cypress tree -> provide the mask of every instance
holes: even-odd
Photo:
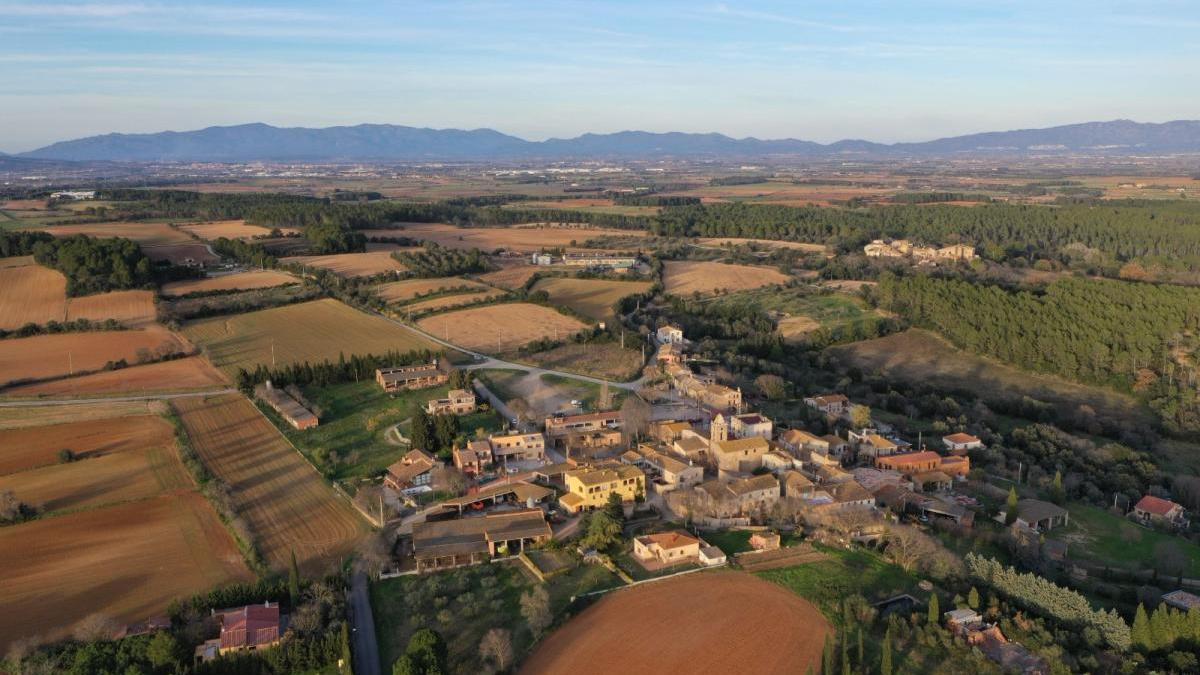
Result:
[[[1153,648],[1153,641],[1149,621],[1144,606],[1139,603],[1131,629],[1131,642],[1134,648],[1144,651],[1151,651]]]
[[[1055,474],[1050,491],[1050,500],[1054,503],[1060,505],[1064,503],[1066,499],[1065,489],[1064,489],[1061,470],[1057,470]]]
[[[1018,497],[1014,485],[1010,490],[1006,503],[1005,522],[1006,525],[1011,525],[1016,521],[1018,514]]]
[[[893,675],[892,650],[892,628],[890,623],[884,635],[880,665],[880,675]]]
[[[300,597],[300,576],[296,557],[294,549],[291,549],[291,556],[288,585],[290,601],[293,609],[298,605]]]
[[[977,610],[980,605],[980,601],[979,594],[976,587],[972,586],[969,592],[967,600],[968,606],[972,609]]]
[[[827,635],[824,642],[822,657],[822,675],[831,675],[833,672],[833,646],[831,641],[831,637]]]
[[[861,668],[864,664],[864,645],[862,628],[860,627],[857,632],[857,657],[856,662]]]
[[[938,626],[940,617],[939,602],[937,594],[934,592],[931,594],[928,606],[928,621],[929,625]]]

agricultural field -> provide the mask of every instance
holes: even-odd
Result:
[[[236,375],[238,368],[252,369],[260,365],[271,365],[273,348],[275,363],[336,361],[340,354],[346,355],[429,349],[436,350],[440,347],[387,320],[361,312],[333,299],[318,300],[235,315],[206,318],[186,325],[182,331],[188,338],[201,347],[213,364],[232,377]]]
[[[479,275],[478,279],[488,284],[508,290],[515,290],[524,286],[533,275],[539,271],[538,267],[528,264],[519,264],[514,266],[510,266],[491,272]]]
[[[791,341],[800,340],[818,328],[839,329],[858,324],[866,324],[878,321],[882,315],[870,308],[859,298],[835,292],[821,292],[806,288],[763,288],[719,297],[712,302],[720,306],[753,305],[771,313],[776,318],[778,330],[785,339]]]
[[[711,185],[669,194],[698,197],[707,202],[740,201],[798,206],[828,206],[851,199],[868,199],[885,197],[900,191],[893,186],[861,187],[853,185],[830,185],[795,183],[788,181],[762,181],[764,182],[739,185]],[[871,182],[879,180],[880,176],[863,176]]]
[[[823,560],[792,567],[759,572],[757,576],[781,586],[814,603],[827,618],[837,620],[840,612],[842,598],[859,593],[873,603],[903,593],[917,594],[918,579],[882,559],[879,555],[863,550],[818,549],[828,557]]]
[[[0,617],[0,644],[22,637],[61,638],[79,621],[96,612],[124,624],[164,612],[170,602],[220,585],[253,580],[234,541],[204,498],[197,492],[177,453],[173,426],[144,401],[139,412],[133,406],[66,406],[22,409],[24,426],[0,435],[0,490],[12,490],[20,499],[42,504],[45,510],[38,520],[0,528],[0,603],[11,610]],[[57,455],[64,448],[74,452],[74,461],[62,462]],[[126,416],[88,419],[92,414]]]
[[[292,263],[324,269],[340,276],[350,278],[364,276],[371,276],[383,273],[398,273],[406,271],[407,267],[392,257],[390,250],[365,253],[353,253],[326,255],[284,257],[279,261],[285,264]]]
[[[522,667],[521,672],[533,674],[569,672],[579,674],[625,672],[692,672],[702,663],[703,670],[715,672],[801,672],[819,669],[824,642],[833,629],[813,605],[799,597],[749,574],[725,571],[692,574],[634,588],[612,591],[543,640]],[[736,643],[738,650],[727,648]]]
[[[485,251],[500,249],[523,252],[535,252],[547,248],[562,247],[568,251],[586,251],[581,246],[586,240],[603,236],[640,237],[648,236],[644,231],[588,227],[566,227],[526,225],[511,227],[461,228],[449,224],[429,223],[406,223],[401,230],[363,230],[367,236],[403,236],[426,241],[432,241],[442,246],[463,249],[478,248]]]
[[[697,293],[702,295],[715,293],[748,290],[770,285],[786,283],[791,277],[773,268],[702,261],[664,261],[664,289],[667,294],[687,296]]]
[[[141,248],[145,255],[154,262],[167,261],[173,264],[188,264],[195,263],[212,264],[220,261],[220,257],[214,254],[207,245],[193,241],[189,243],[168,244],[151,246],[142,243]]]
[[[0,407],[0,430],[10,431],[14,429],[39,426],[46,430],[52,425],[57,425],[91,420],[152,414],[160,414],[167,409],[162,401],[137,401],[106,401],[82,404],[62,405],[40,405]]]
[[[0,258],[0,292],[0,329],[13,330],[29,323],[44,324],[51,320],[62,321],[66,314],[66,279],[61,273],[36,264],[30,255],[16,258]]]
[[[128,364],[135,364],[143,354],[170,351],[185,351],[186,347],[179,337],[161,327],[151,326],[143,329],[109,332],[92,332],[46,335],[17,339],[0,340],[0,386],[27,380],[39,380],[65,376],[72,372],[85,373],[103,370],[107,362],[124,359]]]
[[[274,229],[279,229],[283,234],[298,233],[296,228],[270,228],[247,224],[242,220],[231,220],[182,225],[178,228],[205,240],[213,241],[219,238],[236,239],[244,240],[267,235]]]
[[[187,244],[195,242],[187,234],[163,222],[108,222],[50,226],[40,229],[59,237],[81,234],[99,238],[119,237],[129,239],[138,243],[144,250],[149,247],[178,244]]]
[[[41,425],[10,429],[0,436],[0,476],[56,465],[58,451],[69,448],[80,461],[104,455],[132,452],[149,447],[166,447],[173,444],[174,434],[172,426],[160,416],[148,414],[144,403],[133,415],[95,420],[65,421],[57,424],[54,420],[42,420],[35,414],[30,414],[28,423]],[[77,406],[63,406],[59,409],[68,412]],[[49,409],[24,409],[34,411]]]
[[[576,373],[605,379],[623,381],[629,379],[636,379],[643,365],[641,351],[633,349],[623,349],[616,343],[569,343],[544,351],[528,355],[525,359],[543,368]]]
[[[541,279],[533,286],[532,291],[544,291],[548,293],[552,302],[566,306],[583,315],[599,321],[608,321],[614,317],[613,306],[621,298],[644,292],[652,286],[650,281],[618,281],[602,279],[583,279],[555,277]]]
[[[177,297],[195,293],[205,293],[221,291],[250,290],[275,287],[298,283],[300,281],[287,273],[269,270],[252,270],[198,279],[170,282],[162,286],[161,293],[167,297]]]
[[[249,400],[237,393],[222,396],[175,399],[172,403],[200,459],[216,477],[231,487],[235,509],[246,522],[255,539],[255,546],[274,570],[286,570],[293,551],[302,568],[310,575],[327,571],[352,551],[366,530],[365,524],[354,510],[334,492]]]
[[[697,243],[704,246],[738,246],[750,244],[771,248],[786,248],[817,253],[825,252],[828,248],[821,244],[763,239],[725,237],[713,238],[698,238]]]
[[[845,363],[869,372],[880,372],[887,378],[916,383],[923,382],[944,390],[972,391],[987,401],[994,397],[1007,399],[1025,396],[1050,403],[1068,414],[1073,414],[1082,405],[1090,406],[1098,416],[1128,419],[1146,425],[1154,425],[1154,416],[1132,397],[1110,390],[1070,382],[1053,376],[1027,372],[1002,363],[960,350],[934,333],[919,329],[912,329],[884,337],[830,348],[825,351]]]
[[[636,216],[653,216],[660,213],[661,208],[656,206],[622,205],[615,205],[612,199],[592,198],[582,198],[547,201],[519,201],[506,204],[502,208],[515,209],[538,209],[571,210],[590,213]]]
[[[200,356],[193,356],[163,362],[134,366],[118,370],[99,372],[87,375],[11,387],[0,391],[0,397],[59,397],[151,394],[199,391],[228,387],[230,383],[226,376]]]
[[[505,292],[492,289],[449,295],[412,303],[403,306],[397,309],[397,312],[417,314],[438,311],[498,298],[504,296]]]
[[[1183,576],[1193,578],[1200,576],[1200,547],[1184,538],[1143,527],[1121,516],[1096,507],[1080,503],[1068,504],[1069,524],[1055,529],[1047,537],[1051,539],[1062,540],[1068,544],[1068,554],[1071,558],[1111,567],[1132,570],[1144,570],[1163,560],[1170,548],[1185,568]]]
[[[533,341],[545,338],[558,339],[568,338],[586,327],[583,323],[547,307],[526,303],[511,303],[473,308],[440,314],[421,319],[417,324],[424,331],[470,350],[492,353],[510,352]]]
[[[66,320],[86,319],[97,321],[113,319],[131,327],[155,322],[156,314],[153,291],[145,290],[124,290],[72,298],[67,302]]]
[[[387,283],[378,286],[374,289],[381,299],[391,304],[401,304],[433,294],[461,288],[475,290],[488,289],[487,285],[473,280],[457,277],[443,277],[439,278],[425,278],[411,279]]]
[[[8,611],[0,615],[0,648],[18,638],[62,639],[77,621],[98,613],[126,624],[164,613],[171,601],[237,582],[250,582],[254,578],[244,563],[236,545],[209,504],[197,491],[184,491],[0,528],[0,592],[0,601]]]
[[[597,410],[601,392],[601,385],[549,374],[537,376],[521,370],[509,369],[479,369],[472,372],[489,390],[506,403],[519,398],[527,403],[534,418],[539,419],[573,407],[571,401],[580,401],[585,411]],[[627,391],[611,387],[609,394],[614,408],[619,407]]]

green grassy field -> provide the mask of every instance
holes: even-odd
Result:
[[[385,393],[372,381],[340,384],[322,388],[306,387],[303,393],[322,413],[319,427],[301,432],[282,422],[269,410],[268,415],[296,447],[335,480],[347,480],[377,475],[408,451],[408,447],[389,442],[385,435],[388,429],[408,419],[415,404],[423,405],[427,400],[446,395],[446,386],[396,394],[395,398]],[[493,412],[462,416],[459,421],[464,434],[473,434],[476,427],[491,431],[501,428],[501,421]],[[341,461],[331,463],[330,452],[336,452]],[[407,436],[407,423],[400,430]]]
[[[707,532],[702,535],[703,539],[709,543],[716,546],[729,556],[752,550],[749,541],[753,533],[747,530],[724,530],[726,531]]]
[[[621,298],[646,291],[652,284],[647,281],[621,281],[602,279],[583,279],[555,277],[540,279],[531,290],[536,291],[546,291],[553,303],[563,305],[583,315],[598,321],[608,321],[614,319],[613,306]]]
[[[1174,545],[1189,562],[1185,576],[1200,577],[1200,547],[1180,537],[1142,527],[1126,519],[1096,507],[1083,504],[1071,504],[1068,508],[1070,515],[1070,525],[1053,530],[1048,537],[1069,542],[1068,557],[1128,569],[1151,569],[1159,559],[1163,546]]]
[[[829,556],[828,560],[758,573],[761,578],[778,584],[810,600],[835,624],[840,620],[840,603],[845,596],[859,594],[874,602],[902,593],[911,593],[918,597],[924,595],[916,589],[918,578],[885,561],[878,555],[862,550],[822,549]]]
[[[556,389],[564,395],[572,399],[581,401],[585,410],[597,410],[602,387],[598,384],[572,379],[557,375],[543,373],[540,377],[541,382]],[[629,392],[625,390],[610,387],[609,394],[612,400],[611,408],[619,408],[622,402]]]
[[[806,334],[819,328],[835,329],[879,320],[880,316],[857,297],[839,293],[818,291],[807,287],[793,288],[767,288],[735,293],[713,301],[720,305],[755,305],[763,310],[784,314],[778,321],[778,329],[785,339],[794,340],[803,338]]]

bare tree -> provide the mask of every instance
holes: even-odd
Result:
[[[756,378],[755,385],[764,396],[771,400],[778,400],[785,397],[787,392],[786,383],[780,376],[771,374],[763,374]]]
[[[463,473],[453,466],[442,466],[432,470],[432,482],[434,489],[449,491],[456,495],[461,495],[466,491],[467,481]]]
[[[513,661],[513,650],[510,631],[500,628],[491,628],[483,637],[479,646],[480,657],[486,661],[491,661],[499,671],[505,671],[510,667]]]
[[[77,622],[72,631],[73,637],[82,642],[89,642],[114,639],[120,627],[111,617],[100,613],[94,613]]]
[[[627,397],[623,403],[620,411],[622,419],[623,431],[626,443],[630,443],[638,439],[647,429],[652,413],[650,405],[638,395],[632,395]]]
[[[518,421],[530,421],[532,418],[532,410],[528,402],[524,398],[518,397],[507,402],[507,406],[511,413],[516,416]]]
[[[539,585],[520,597],[521,613],[535,638],[540,637],[543,632],[549,625],[552,619],[549,603],[549,596],[544,586]]]
[[[886,537],[886,555],[897,565],[906,571],[912,571],[924,557],[932,555],[938,547],[937,543],[930,537],[912,526],[897,524],[889,527]]]

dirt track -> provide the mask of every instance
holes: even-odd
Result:
[[[724,571],[689,575],[611,593],[544,640],[519,671],[524,674],[571,673],[575,675],[607,675],[613,673],[803,673],[808,666],[819,672],[824,639],[832,629],[814,605],[784,589],[745,573]]]

